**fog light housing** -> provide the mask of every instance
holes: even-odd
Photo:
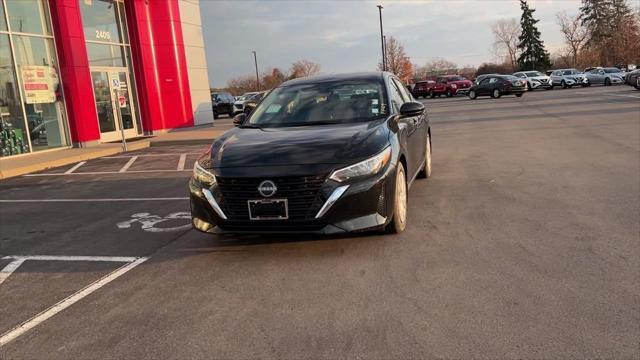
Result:
[[[204,232],[208,232],[209,230],[213,228],[213,225],[203,220],[196,217],[194,217],[192,221],[193,226],[197,229]]]

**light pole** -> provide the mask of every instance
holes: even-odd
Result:
[[[256,51],[252,51],[252,52],[254,56],[254,60],[256,76],[256,79],[258,91],[260,91],[260,84],[258,72],[257,58]]]
[[[383,71],[386,71],[386,61],[384,41],[383,29],[382,18],[382,14],[381,14],[383,7],[382,5],[377,5],[377,6],[379,10],[380,33],[381,46],[382,52],[382,67]]]

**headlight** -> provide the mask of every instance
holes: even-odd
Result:
[[[194,165],[193,172],[193,176],[198,182],[209,185],[212,185],[216,183],[216,179],[213,173],[205,169],[200,165],[198,161],[196,161]]]
[[[387,147],[383,151],[372,157],[363,161],[335,171],[331,174],[330,179],[338,182],[342,182],[352,178],[374,174],[380,171],[389,161],[391,157],[391,148]]]

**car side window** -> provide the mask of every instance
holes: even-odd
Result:
[[[498,79],[494,77],[493,77],[489,79],[489,83],[491,83],[489,84],[497,82]]]
[[[490,78],[485,78],[481,80],[480,85],[485,85],[489,83]]]
[[[404,102],[401,92],[398,88],[398,87],[394,81],[390,81],[390,92],[392,105],[396,113],[399,113],[401,107]]]
[[[406,88],[398,79],[394,78],[392,80],[399,89],[401,93],[401,95],[404,100],[404,102],[409,102],[413,100],[411,96],[408,92]]]

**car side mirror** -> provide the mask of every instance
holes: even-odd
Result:
[[[244,113],[241,113],[234,116],[233,121],[234,126],[239,126],[243,124],[247,117],[248,116]]]
[[[424,105],[420,102],[407,102],[402,105],[400,109],[400,113],[401,117],[409,117],[422,115],[424,113],[425,109]]]
[[[256,108],[257,104],[257,102],[253,100],[249,100],[251,101],[247,101],[244,105],[244,113],[248,115],[249,114]]]

